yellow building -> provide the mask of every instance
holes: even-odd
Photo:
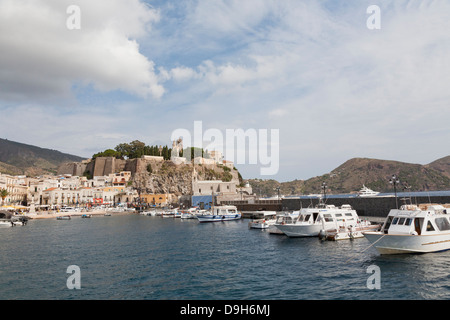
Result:
[[[143,202],[151,205],[162,206],[164,206],[168,204],[168,195],[166,194],[141,194],[141,198]]]

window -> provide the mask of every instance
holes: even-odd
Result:
[[[443,218],[436,218],[435,221],[437,228],[442,231],[446,230],[450,230],[450,224],[447,218],[445,217],[441,217]]]
[[[392,224],[394,225],[397,224],[398,218],[399,217],[395,217],[393,220]]]
[[[403,225],[405,221],[405,218],[400,218],[398,222],[398,225]]]
[[[345,213],[346,216],[353,216],[352,213]]]
[[[333,222],[333,219],[331,215],[329,214],[324,214],[324,218],[326,222]]]
[[[407,218],[405,224],[407,226],[411,225],[412,219],[411,218]]]
[[[426,231],[435,231],[435,230],[430,221],[428,221]]]

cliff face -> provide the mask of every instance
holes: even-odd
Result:
[[[237,170],[228,168],[218,165],[193,165],[192,163],[176,165],[170,161],[160,161],[144,159],[136,159],[122,160],[109,157],[99,157],[89,163],[65,163],[59,167],[58,174],[70,174],[76,176],[103,176],[124,171],[130,171],[132,175],[132,183],[133,187],[138,188],[143,192],[151,194],[161,194],[188,195],[192,194],[192,180],[211,180],[234,181],[239,184],[239,174]]]

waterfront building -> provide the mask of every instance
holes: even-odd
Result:
[[[160,207],[167,206],[169,203],[169,198],[170,198],[168,194],[141,194],[141,202],[144,203]]]

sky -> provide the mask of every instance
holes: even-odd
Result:
[[[327,173],[349,159],[356,157],[383,159],[425,164],[449,155],[450,83],[450,1],[439,1],[289,0],[95,0],[0,0],[0,137],[88,158],[97,152],[139,139],[149,145],[171,145],[171,139],[184,130],[193,136],[183,144],[221,149],[232,148],[234,153],[225,152],[227,159],[235,162],[244,179],[257,178],[285,181],[309,178]],[[227,130],[258,134],[244,146],[225,138]],[[373,4],[379,8],[378,13],[366,10]],[[248,156],[242,161],[237,160],[243,151]],[[216,143],[205,141],[212,134]]]

